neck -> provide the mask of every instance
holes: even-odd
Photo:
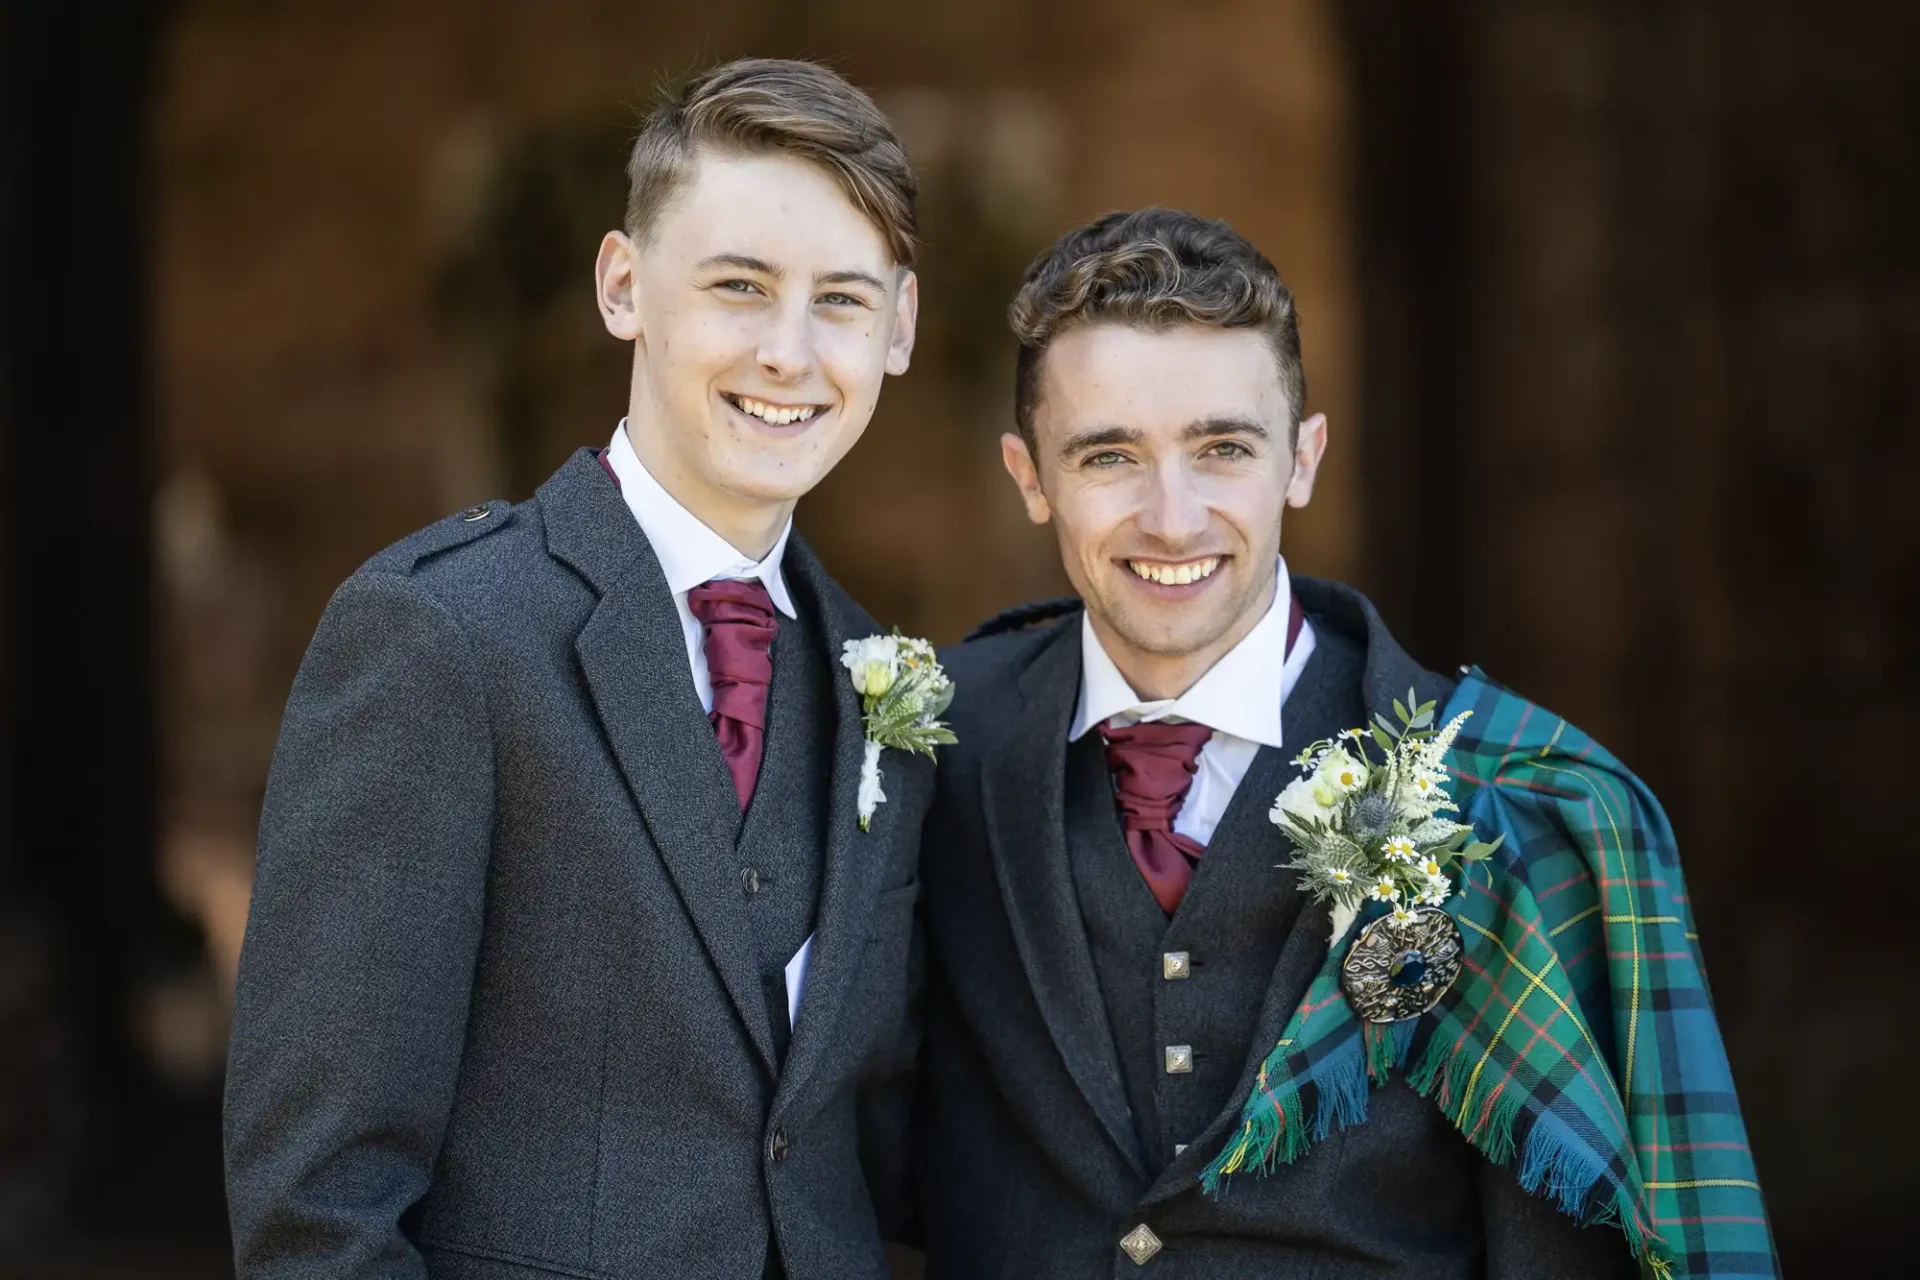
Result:
[[[1088,612],[1097,638],[1131,688],[1146,702],[1179,698],[1211,670],[1214,665],[1250,634],[1274,604],[1278,583],[1271,577],[1254,607],[1243,612],[1231,628],[1209,644],[1185,653],[1154,652],[1132,645],[1111,628],[1103,618]]]
[[[793,501],[768,502],[743,498],[698,480],[660,445],[661,432],[632,426],[637,419],[630,412],[626,433],[636,456],[656,482],[681,505],[743,555],[755,561],[763,560],[774,548],[796,505]]]

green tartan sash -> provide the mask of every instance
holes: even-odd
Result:
[[[1448,758],[1454,797],[1479,840],[1506,839],[1494,857],[1466,869],[1467,888],[1448,903],[1466,944],[1461,976],[1433,1010],[1415,1020],[1379,1026],[1359,1022],[1338,985],[1343,945],[1332,952],[1264,1064],[1236,1135],[1202,1175],[1209,1193],[1232,1175],[1294,1161],[1333,1129],[1365,1120],[1369,1087],[1399,1068],[1413,1088],[1439,1105],[1475,1147],[1582,1222],[1616,1224],[1647,1275],[1725,1279],[1777,1276],[1777,1262],[1726,1056],[1715,1021],[1671,828],[1653,794],[1608,752],[1566,721],[1495,685],[1476,668],[1462,681],[1438,722],[1472,711]]]

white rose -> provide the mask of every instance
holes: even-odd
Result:
[[[878,697],[884,695],[891,686],[898,672],[899,640],[893,636],[872,636],[861,640],[849,640],[844,643],[842,663],[849,670],[856,690],[860,695]]]
[[[1334,811],[1331,806],[1322,802],[1322,795],[1335,800],[1312,776],[1299,778],[1288,784],[1278,796],[1271,818],[1277,823],[1283,814],[1292,818],[1302,826],[1310,826],[1314,823],[1330,820]]]

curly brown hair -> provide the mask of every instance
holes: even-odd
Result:
[[[1290,411],[1290,430],[1296,432],[1305,401],[1306,388],[1294,298],[1270,261],[1226,223],[1172,208],[1113,212],[1068,233],[1032,263],[1009,309],[1009,322],[1017,341],[1015,421],[1030,450],[1034,448],[1033,417],[1039,401],[1041,360],[1052,339],[1076,325],[1105,322],[1158,330],[1184,324],[1258,329],[1269,339]]]
[[[629,191],[624,230],[641,241],[686,177],[697,147],[749,153],[782,152],[819,165],[833,177],[851,201],[881,232],[897,266],[912,266],[915,252],[917,178],[890,122],[866,94],[826,67],[800,60],[744,58],[701,73],[656,108],[637,137],[628,163]]]

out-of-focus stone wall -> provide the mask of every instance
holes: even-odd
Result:
[[[741,53],[826,57],[895,115],[923,174],[922,334],[911,374],[891,381],[867,437],[798,513],[799,525],[843,582],[884,622],[946,642],[1002,607],[1065,589],[1050,535],[1028,526],[999,463],[997,436],[1010,426],[1011,353],[1003,309],[1028,260],[1068,226],[1110,208],[1163,202],[1230,219],[1276,261],[1300,297],[1313,406],[1331,415],[1336,441],[1315,507],[1289,522],[1287,549],[1298,568],[1343,575],[1358,559],[1357,414],[1342,55],[1320,2],[1064,5],[944,0],[906,12],[874,0],[803,6],[734,0],[698,5],[422,0],[402,5],[181,3],[161,73],[156,155],[161,515],[166,650],[167,884],[207,928],[222,971],[237,953],[258,803],[285,690],[329,592],[375,549],[448,511],[487,496],[523,497],[575,447],[603,445],[624,407],[628,351],[599,327],[589,284],[597,239],[619,218],[625,144],[656,82]]]

